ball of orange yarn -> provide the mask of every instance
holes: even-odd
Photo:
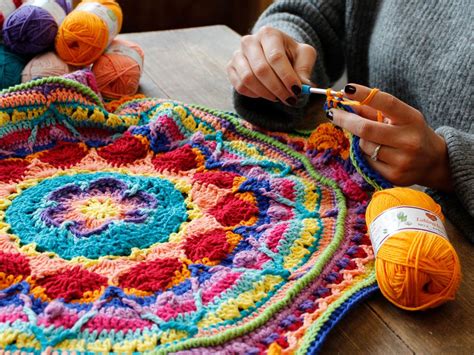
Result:
[[[133,95],[138,91],[141,74],[143,66],[144,56],[143,50],[137,45],[128,41],[120,39],[115,39],[106,51],[93,65],[92,70],[95,75],[100,92],[105,98],[116,99],[126,96]]]
[[[123,17],[121,9],[118,3],[112,0],[83,0],[74,11],[69,14],[62,23],[58,30],[56,41],[56,50],[60,57],[67,63],[76,66],[85,66],[90,64],[99,58],[121,29]]]
[[[375,264],[377,281],[381,291],[388,300],[399,307],[408,310],[423,310],[436,307],[449,300],[453,300],[460,283],[461,275],[460,263],[456,252],[445,234],[443,223],[444,219],[440,206],[428,195],[422,192],[406,188],[392,188],[375,193],[366,211],[366,220],[369,227],[369,231],[376,256]],[[383,238],[387,238],[381,245],[380,242]]]
[[[23,83],[31,80],[45,77],[56,76],[60,76],[71,72],[75,70],[75,68],[69,65],[62,60],[56,53],[52,52],[48,52],[36,56],[30,60],[23,70],[22,75],[22,81]]]

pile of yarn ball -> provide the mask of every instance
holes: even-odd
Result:
[[[64,75],[80,68],[92,69],[97,81],[100,92],[106,99],[117,99],[137,93],[143,68],[144,52],[139,46],[131,42],[115,38],[121,28],[123,19],[122,10],[115,0],[82,0],[73,11],[71,0],[24,0],[22,5],[22,0],[0,0],[0,22],[5,18],[2,32],[5,44],[0,47],[0,90],[17,84],[39,78]]]
[[[454,299],[461,280],[461,272],[460,263],[456,252],[451,243],[446,239],[437,234],[425,231],[413,230],[404,230],[396,233],[387,239],[381,246],[377,253],[375,263],[377,282],[382,293],[392,303],[405,310],[423,310],[436,307],[450,300]],[[412,206],[430,211],[444,221],[440,206],[428,195],[422,192],[406,188],[393,188],[376,192],[368,206],[366,213],[366,221],[368,226],[382,213],[390,208],[402,206]]]

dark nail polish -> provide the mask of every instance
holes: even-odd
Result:
[[[286,103],[291,106],[295,106],[297,102],[296,99],[297,98],[291,97],[290,97],[286,99]]]
[[[292,91],[296,96],[300,95],[301,91],[301,88],[297,85],[293,85],[291,89],[292,89]]]
[[[333,120],[333,113],[330,109],[329,111],[326,111],[326,115],[328,119],[332,122]]]
[[[344,92],[348,94],[354,94],[356,92],[356,88],[354,86],[350,85],[346,85],[344,89]]]

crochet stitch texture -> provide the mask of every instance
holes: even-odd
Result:
[[[83,353],[104,352],[127,353],[268,353],[291,352],[304,353],[318,349],[332,326],[356,303],[376,289],[373,268],[373,252],[365,229],[365,208],[376,183],[365,174],[363,163],[354,165],[359,153],[351,148],[350,139],[331,124],[320,125],[313,133],[294,135],[274,133],[272,137],[254,130],[249,124],[228,113],[149,97],[125,102],[113,113],[107,111],[93,90],[66,78],[38,80],[0,92],[0,349],[38,352],[49,350]]]

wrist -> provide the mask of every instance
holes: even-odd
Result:
[[[433,159],[432,170],[427,175],[427,182],[426,186],[435,189],[446,192],[450,192],[454,189],[452,181],[447,145],[443,137],[435,133],[434,147],[433,152]]]

